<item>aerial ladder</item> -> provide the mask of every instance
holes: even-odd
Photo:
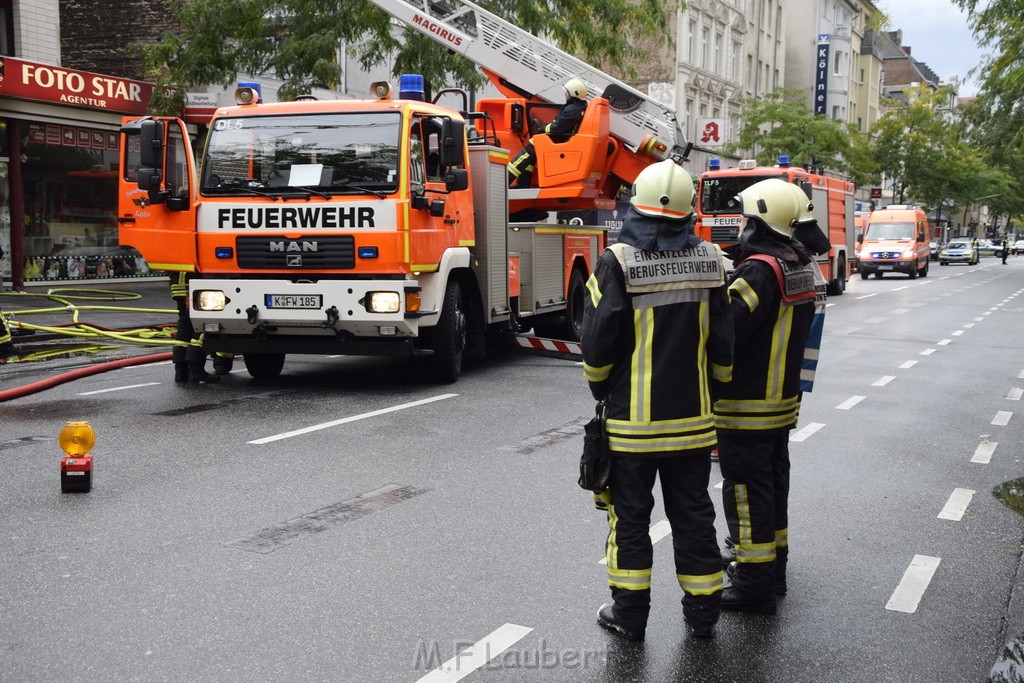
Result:
[[[509,190],[510,214],[520,209],[550,210],[611,208],[621,187],[631,185],[638,173],[649,164],[668,158],[682,164],[690,149],[673,109],[466,0],[369,0],[406,26],[414,29],[474,62],[507,99],[482,99],[477,105],[476,131],[514,154],[531,138],[539,159],[534,188]],[[592,96],[578,133],[566,142],[556,142],[536,131],[551,120],[564,100],[564,83],[574,76],[583,80]]]

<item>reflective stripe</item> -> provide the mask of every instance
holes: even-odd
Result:
[[[622,588],[628,590],[648,590],[651,586],[651,581],[652,569],[613,569],[609,564],[608,575],[608,586]]]
[[[763,431],[787,428],[797,423],[799,415],[799,408],[786,413],[772,416],[744,415],[723,415],[716,412],[715,419],[716,428],[721,429],[748,430]]]
[[[723,572],[719,571],[715,573],[706,575],[687,575],[677,574],[677,579],[681,588],[687,593],[694,595],[710,595],[723,590]]]
[[[593,308],[597,308],[602,296],[596,276],[593,274],[587,279],[586,288],[590,294]]]
[[[735,544],[737,562],[744,563],[762,563],[773,562],[776,558],[775,542],[770,543],[750,544]]]
[[[609,434],[633,435],[664,434],[675,431],[693,431],[714,427],[714,420],[711,414],[694,417],[643,422],[635,422],[609,418],[606,423]]]
[[[769,400],[781,400],[783,392],[783,383],[786,372],[786,354],[789,344],[792,330],[793,318],[793,306],[784,304],[780,306],[777,320],[773,329],[771,349],[767,369],[767,382],[765,390],[765,398]]]
[[[626,453],[657,453],[671,451],[700,449],[713,448],[717,443],[717,434],[713,428],[706,433],[687,436],[678,436],[659,439],[625,439],[609,435],[609,446],[611,451]]]
[[[651,375],[653,363],[654,313],[652,309],[645,309],[641,311],[634,311],[634,321],[635,347],[632,354],[631,394],[630,419],[634,422],[643,422],[647,420],[651,396]]]
[[[584,375],[586,380],[592,382],[600,382],[605,380],[609,377],[613,364],[600,367],[591,366],[584,362]]]
[[[698,347],[697,365],[698,371],[698,386],[700,390],[700,408],[702,414],[711,414],[713,409],[712,401],[709,389],[707,345],[710,331],[710,311],[708,302],[705,300],[700,303],[698,317],[699,323],[700,341]],[[710,290],[702,290],[708,293]]]
[[[728,290],[731,295],[734,294],[740,297],[746,305],[749,311],[752,312],[756,309],[759,303],[759,298],[755,290],[743,278],[739,278],[729,286]]]
[[[775,544],[776,548],[784,547],[788,547],[788,528],[786,529],[776,530],[775,535]]]
[[[787,411],[799,407],[800,403],[799,395],[785,399],[777,400],[745,399],[721,399],[715,402],[715,409],[722,412],[761,413]]]
[[[730,382],[732,378],[732,371],[733,367],[732,365],[724,366],[718,364],[712,363],[712,375],[714,379],[720,382]]]
[[[747,488],[746,484],[736,484],[734,487],[734,494],[737,512],[738,520],[739,537],[736,541],[735,545],[748,544],[752,541],[752,537]]]
[[[617,543],[616,532],[618,519],[613,500],[610,488],[605,491],[609,494],[605,498],[609,531],[606,541],[606,562],[610,572],[612,568],[618,568],[617,557]]]
[[[690,289],[678,289],[648,293],[634,296],[632,303],[633,309],[647,308],[682,303],[708,302],[710,295],[710,289]]]

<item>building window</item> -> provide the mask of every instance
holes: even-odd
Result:
[[[690,20],[689,23],[688,46],[687,63],[693,66],[695,57],[697,33],[697,22],[694,20]]]
[[[836,120],[840,120],[840,109],[839,105],[833,105],[832,112],[832,119]]]
[[[723,37],[721,33],[716,33],[714,40],[714,53],[713,70],[716,75],[721,75],[722,71],[721,64],[722,41]]]
[[[706,69],[708,65],[708,61],[709,39],[710,37],[708,28],[703,28],[701,36],[701,57],[700,68]]]

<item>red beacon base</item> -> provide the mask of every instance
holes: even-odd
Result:
[[[67,493],[90,492],[92,483],[93,456],[88,453],[80,456],[65,455],[62,459],[60,467],[61,473],[61,492]]]

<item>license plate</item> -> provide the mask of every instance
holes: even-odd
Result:
[[[881,271],[889,271],[893,270],[893,266],[891,265],[881,265],[876,267],[878,268],[877,269]]]
[[[322,295],[281,295],[271,294],[265,296],[265,304],[267,308],[284,309],[318,309],[322,308]]]

